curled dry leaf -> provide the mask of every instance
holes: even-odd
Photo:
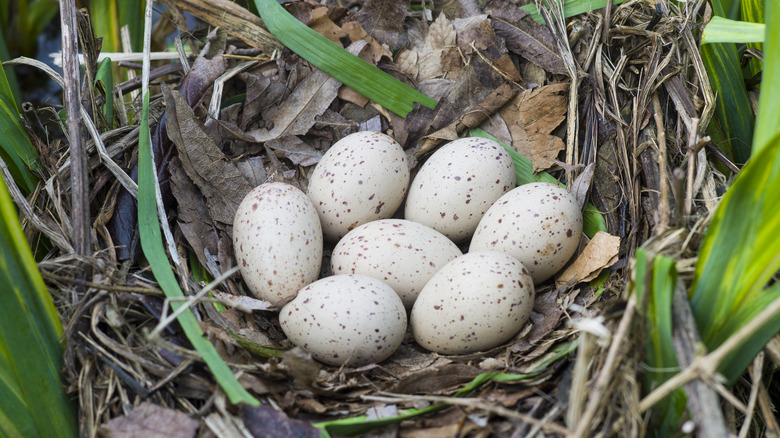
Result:
[[[620,238],[609,234],[605,232],[598,232],[588,243],[582,253],[576,258],[574,262],[559,275],[556,280],[557,285],[564,285],[570,282],[578,283],[592,280],[600,274],[602,270],[614,264],[618,259],[618,253],[620,245]]]

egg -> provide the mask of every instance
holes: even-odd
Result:
[[[582,215],[575,197],[565,189],[554,184],[544,183],[531,183],[520,186],[501,197],[487,212],[479,224],[470,244],[469,251],[482,251],[491,250],[504,252],[516,258],[526,266],[536,285],[550,278],[563,267],[576,251],[580,241],[582,230]]]
[[[323,256],[323,236],[317,212],[309,199],[302,191],[291,185],[283,183],[266,183],[255,188],[246,195],[237,209],[233,224],[233,243],[235,256],[244,281],[253,295],[276,305],[294,296],[297,291],[318,278]]]
[[[331,241],[336,241],[359,225],[375,220],[391,217],[400,206],[406,192],[409,181],[409,171],[407,159],[401,146],[392,138],[384,134],[376,132],[365,131],[348,135],[331,146],[316,166],[309,180],[308,195],[315,205],[321,221],[325,238]]]
[[[504,148],[495,141],[483,138],[472,137],[455,140],[439,148],[422,166],[410,186],[405,208],[404,217],[435,229],[457,243],[467,240],[474,232],[481,218],[492,204],[505,193],[515,187],[516,179],[513,161]]]
[[[519,261],[501,252],[488,251],[465,254],[447,264],[433,276],[420,293],[411,311],[410,324],[414,338],[418,344],[428,350],[444,354],[464,354],[487,350],[503,344],[518,333],[530,317],[534,299],[534,286],[526,268]]]
[[[282,329],[291,342],[308,352],[316,359],[327,364],[336,366],[347,365],[356,367],[385,360],[400,346],[406,331],[407,323],[406,312],[400,298],[389,286],[374,278],[361,275],[338,275],[321,279],[302,289],[295,298],[284,306],[280,312],[279,319]]]
[[[331,266],[334,274],[358,274],[367,275],[381,280],[393,288],[400,297],[407,309],[411,309],[416,297],[431,277],[448,262],[462,255],[460,249],[447,237],[431,228],[411,221],[398,219],[385,219],[367,223],[352,230],[338,242],[332,253]]]

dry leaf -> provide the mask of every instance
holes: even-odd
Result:
[[[320,430],[314,427],[307,422],[288,418],[285,413],[266,406],[251,407],[247,405],[243,405],[241,411],[241,417],[246,427],[251,433],[253,437],[298,438],[316,438],[320,436]]]
[[[252,188],[248,182],[241,174],[235,164],[228,160],[220,149],[206,132],[190,107],[178,92],[163,86],[163,92],[166,103],[166,117],[169,136],[177,148],[183,169],[202,193],[208,206],[210,216],[216,221],[226,224],[232,224],[235,211],[243,198]]]
[[[102,437],[113,438],[158,437],[185,438],[194,437],[199,427],[199,421],[191,418],[184,413],[176,410],[167,408],[147,402],[143,402],[127,415],[114,418],[100,427],[99,433]]]
[[[460,58],[457,52],[456,40],[457,36],[454,27],[444,14],[440,14],[430,27],[423,41],[412,41],[413,48],[401,50],[396,59],[396,63],[402,71],[408,74],[417,81],[422,81],[433,78],[437,78],[454,75],[460,68]]]
[[[316,122],[316,117],[323,114],[337,96],[341,83],[320,70],[315,70],[299,83],[287,99],[279,105],[279,109],[274,114],[270,122],[272,126],[268,128],[262,128],[249,132],[257,142],[266,142],[283,136],[298,135],[305,135]],[[358,55],[367,42],[362,40],[351,44],[348,50],[352,53]]]
[[[568,74],[565,65],[558,51],[554,38],[547,27],[539,24],[528,18],[528,12],[509,4],[504,0],[493,3],[491,13],[492,23],[497,35],[505,39],[506,44],[510,51],[514,52],[531,62],[554,74]]]
[[[537,88],[520,93],[499,111],[508,128],[511,136],[512,146],[534,164],[534,172],[548,168],[553,165],[558,153],[566,147],[560,137],[549,135],[565,120],[567,109],[567,97],[568,83],[560,83]]]
[[[317,164],[323,155],[323,152],[315,149],[307,144],[299,138],[295,136],[286,136],[266,142],[266,146],[276,151],[281,153],[294,164],[306,167]]]
[[[577,283],[589,281],[597,277],[603,269],[608,267],[617,262],[620,243],[620,238],[600,231],[592,238],[580,255],[576,258],[574,262],[560,274],[556,280],[556,285],[561,286],[571,282]]]
[[[404,20],[410,5],[410,0],[367,0],[356,15],[357,20],[365,31],[381,43],[386,45],[392,50],[396,49],[402,33]]]

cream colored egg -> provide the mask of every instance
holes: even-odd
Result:
[[[336,241],[359,225],[375,220],[391,217],[400,206],[406,192],[409,181],[409,169],[404,151],[396,141],[387,135],[377,132],[365,131],[348,135],[331,146],[317,165],[310,178],[308,194],[318,212],[322,225],[324,235],[327,240]]]
[[[547,183],[529,183],[516,188],[500,198],[488,211],[480,223],[474,235],[469,248],[469,252],[490,250],[504,252],[516,258],[526,266],[536,285],[550,278],[563,267],[576,251],[580,241],[582,230],[582,215],[575,197],[566,190],[556,185]]]
[[[242,201],[235,215],[233,226],[233,241],[235,256],[242,276],[250,291],[258,298],[277,304],[293,297],[298,290],[316,280],[319,274],[323,251],[323,241],[320,223],[315,209],[308,197],[301,191],[293,186],[283,183],[265,183],[251,190]]]
[[[407,323],[406,311],[399,297],[389,286],[374,278],[360,275],[338,275],[319,280],[302,289],[295,299],[286,304],[280,312],[279,318],[282,329],[292,343],[311,353],[314,358],[324,363],[336,366],[347,365],[356,367],[385,360],[399,347],[406,331]]]
[[[393,288],[401,298],[406,308],[410,309],[419,293],[431,277],[448,262],[463,254],[451,240],[433,229],[411,221],[396,219],[385,219],[367,223],[352,230],[338,242],[332,253],[331,266],[334,274],[358,274],[367,275],[381,280]]]
[[[483,138],[471,137],[453,141],[439,148],[422,166],[410,186],[405,208],[405,218],[433,228],[457,243],[467,240],[473,233],[483,215],[496,200],[515,186],[515,171],[512,159],[503,147],[495,141]]]
[[[464,255],[447,264],[431,278],[419,295],[411,312],[410,325],[416,342],[425,349],[444,354],[463,354],[486,350],[499,346],[515,336],[529,319],[534,302],[534,285],[524,266],[511,256],[497,252],[478,252]]]

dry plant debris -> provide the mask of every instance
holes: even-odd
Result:
[[[93,140],[87,143],[92,244],[89,257],[74,257],[69,205],[70,169],[66,142],[34,136],[46,162],[44,186],[21,204],[29,239],[49,255],[39,264],[67,327],[66,377],[79,401],[83,436],[121,436],[160,421],[177,436],[207,436],[237,433],[262,437],[272,426],[277,436],[317,434],[308,423],[367,414],[376,418],[445,401],[447,409],[390,427],[386,436],[643,436],[645,420],[640,411],[638,373],[642,365],[641,324],[628,295],[632,253],[643,245],[679,259],[682,277],[688,276],[699,238],[725,179],[697,145],[712,114],[713,100],[688,18],[701,10],[702,0],[658,10],[653,3],[639,0],[571,18],[564,27],[535,24],[512,0],[498,0],[485,5],[463,0],[441,9],[410,12],[410,1],[365,0],[349,8],[302,2],[286,4],[292,15],[333,41],[439,101],[435,109],[417,107],[405,120],[370,102],[276,44],[253,15],[225,0],[164,1],[175,16],[185,10],[209,25],[208,39],[184,71],[158,64],[152,103],[153,145],[165,206],[184,263],[179,280],[190,295],[235,265],[231,243],[232,216],[245,193],[264,181],[282,181],[306,189],[310,171],[331,144],[353,131],[374,130],[391,134],[418,163],[439,145],[481,127],[531,159],[535,170],[546,170],[576,189],[579,201],[587,199],[604,213],[608,232],[584,243],[566,272],[539,288],[530,324],[508,344],[480,354],[442,356],[421,350],[409,336],[389,361],[356,369],[326,367],[288,344],[273,312],[250,311],[251,302],[219,310],[209,299],[194,308],[204,331],[239,377],[241,383],[272,408],[233,409],[173,323],[150,338],[167,306],[139,249],[135,200],[99,157]],[[138,101],[119,100],[126,123],[117,128],[93,112],[109,157],[125,171],[135,176]],[[484,384],[466,399],[451,396],[483,372],[525,373],[542,365],[545,371],[526,381]],[[224,303],[245,290],[235,275],[214,291]],[[60,129],[51,119],[30,129],[39,134]],[[132,80],[115,87],[126,95],[140,86]],[[766,388],[750,398],[767,410]],[[204,35],[203,29],[179,29],[186,35]],[[84,33],[82,44],[96,44]],[[88,266],[92,276],[80,277]]]

